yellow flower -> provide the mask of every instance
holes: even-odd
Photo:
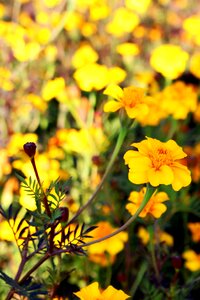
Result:
[[[192,240],[195,242],[199,242],[200,240],[200,222],[196,222],[194,223],[190,223],[189,222],[188,227],[192,234]]]
[[[110,254],[111,256],[116,254],[123,250],[124,246],[124,243],[128,240],[128,236],[127,232],[123,232],[123,231],[118,234],[106,240],[99,243],[88,246],[88,250],[89,254],[101,254],[106,252]],[[97,228],[92,231],[92,235],[93,239],[97,239],[105,236],[110,234],[116,230],[116,228],[113,228],[109,223],[105,221],[102,221],[96,224]]]
[[[185,30],[189,37],[190,38],[198,45],[200,45],[200,15],[192,15],[184,20],[183,25],[184,30]]]
[[[171,114],[172,115],[174,119],[186,119],[189,112],[193,112],[196,110],[197,106],[197,94],[194,87],[181,81],[178,81],[173,84],[169,86],[166,87],[160,94],[161,98],[160,105],[161,109],[167,114]]]
[[[135,56],[139,54],[139,49],[137,45],[133,43],[130,43],[126,42],[128,43],[123,43],[118,45],[116,48],[117,53],[121,54],[123,56]]]
[[[198,52],[192,55],[190,60],[190,64],[189,68],[191,73],[195,76],[200,79],[200,52]]]
[[[169,200],[168,195],[164,192],[160,192],[156,193],[156,191],[149,200],[147,204],[140,214],[138,215],[143,218],[150,214],[156,218],[158,218],[166,211],[167,207],[162,202]],[[140,206],[143,200],[144,196],[146,192],[146,188],[141,188],[140,192],[132,191],[128,199],[131,202],[126,205],[126,209],[132,214],[130,215],[134,215]]]
[[[138,13],[142,14],[146,13],[147,10],[151,2],[151,0],[142,0],[138,1],[132,0],[125,0],[126,7],[133,10]]]
[[[129,180],[136,184],[150,183],[151,185],[155,187],[161,184],[167,185],[172,184],[172,188],[176,191],[180,190],[181,188],[189,185],[191,181],[191,177],[190,172],[187,167],[183,165],[180,161],[183,158],[187,156],[180,146],[177,145],[175,141],[171,140],[166,142],[162,142],[156,139],[146,137],[148,139],[138,143],[133,143],[132,146],[136,147],[139,151],[131,150],[127,151],[124,156],[125,162],[129,167]]]
[[[48,101],[55,97],[59,96],[60,93],[64,90],[65,86],[65,81],[63,77],[57,77],[57,78],[50,80],[45,84],[42,90],[42,98],[47,101]]]
[[[174,241],[172,236],[166,232],[162,231],[158,228],[155,233],[154,236],[154,243],[165,243],[168,247],[173,246]],[[150,239],[150,235],[148,231],[142,226],[140,226],[138,230],[137,236],[139,237],[144,245],[147,245]]]
[[[129,10],[124,7],[120,7],[115,11],[113,15],[113,19],[108,23],[106,28],[107,32],[117,37],[121,37],[122,36],[126,33],[132,32],[135,27],[139,24],[139,17],[133,12]]]
[[[99,286],[100,285],[96,282],[93,283],[83,288],[78,292],[74,293],[79,299],[84,300],[125,300],[129,298],[130,297],[121,290],[118,290],[116,289],[112,286],[108,286],[104,291],[100,291]]]
[[[193,272],[198,271],[200,270],[200,254],[198,254],[194,251],[192,250],[188,250],[184,252],[182,256],[186,260],[185,265],[186,268]]]
[[[11,75],[12,75],[9,69],[8,69],[4,67],[0,67],[0,80],[1,84],[0,88],[6,91],[11,91],[14,87],[13,83],[11,79]]]
[[[111,85],[110,85],[105,89],[104,94],[108,95],[116,99],[118,101],[112,100],[108,101],[104,106],[104,111],[107,112],[114,112],[122,108],[124,108],[129,118],[136,118],[139,114],[146,115],[148,112],[148,107],[146,103],[145,104],[146,97],[143,89],[134,87],[129,87],[122,89],[117,85],[113,84]]]
[[[98,59],[98,53],[89,45],[84,45],[80,47],[79,48],[74,54],[72,58],[72,64],[74,68],[79,68],[90,63],[95,63]]]
[[[181,75],[185,70],[187,61],[189,57],[188,53],[182,50],[181,47],[174,45],[168,44],[164,44],[160,46],[156,48],[155,48],[151,55],[150,59],[150,63],[153,68],[158,72],[162,74],[165,77],[171,79],[175,79]]]

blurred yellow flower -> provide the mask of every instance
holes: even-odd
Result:
[[[32,141],[32,142],[36,143],[38,139],[37,135],[33,133],[25,133],[27,134],[19,133],[14,133],[11,137],[6,147],[8,156],[15,156],[19,155],[20,151],[21,153],[23,149],[23,145],[28,142]]]
[[[120,83],[124,80],[126,76],[126,72],[120,68],[118,67],[107,68],[105,65],[101,65],[96,63],[92,63],[84,66],[76,70],[75,74],[74,72],[74,77],[77,83],[81,90],[83,90],[89,92],[93,90],[100,90],[104,88],[106,86],[111,83],[116,83],[116,84]]]
[[[151,215],[156,218],[159,218],[167,209],[166,205],[162,203],[168,200],[169,200],[168,195],[164,192],[160,192],[156,193],[156,191],[149,200],[146,206],[145,207],[139,215],[139,216],[143,218],[150,214]],[[146,188],[142,188],[139,192],[133,191],[131,192],[129,197],[128,199],[130,202],[126,205],[126,209],[132,214],[130,215],[134,215],[140,206],[144,198],[144,196],[146,192]]]
[[[84,156],[92,156],[97,155],[102,151],[103,151],[107,148],[108,144],[108,140],[103,132],[102,128],[100,127],[92,127],[88,128],[84,128],[79,130],[75,129],[61,129],[57,131],[56,135],[58,139],[59,144],[65,151],[77,153]]]
[[[68,11],[66,17],[66,21],[64,27],[65,30],[70,32],[74,30],[80,29],[82,27],[83,23],[83,15],[82,17],[81,13],[74,11]]]
[[[13,53],[17,60],[21,62],[30,61],[37,59],[37,58],[39,54],[41,49],[39,43],[38,43],[34,41],[25,43],[25,42],[21,40],[21,42],[18,42],[13,48]]]
[[[9,155],[6,149],[4,148],[0,148],[0,181],[4,175],[6,175],[10,174],[12,169],[11,166],[9,159]]]
[[[169,234],[166,232],[162,231],[158,228],[155,233],[154,236],[154,243],[164,243],[168,246],[170,247],[173,246],[174,242],[173,237]],[[144,245],[147,245],[150,239],[150,235],[148,231],[142,226],[140,226],[138,230],[137,236],[139,237]]]
[[[191,250],[187,250],[183,253],[182,257],[186,260],[185,265],[186,268],[193,272],[198,271],[200,270],[200,254],[197,254],[195,251]]]
[[[123,250],[125,242],[128,240],[128,233],[123,231],[118,234],[104,241],[88,246],[87,250],[88,250],[89,255],[100,254],[107,252],[108,253],[112,256],[117,254],[118,253]],[[116,228],[112,227],[109,222],[104,221],[102,221],[96,224],[97,228],[92,231],[92,236],[94,240],[105,236],[110,234],[116,230]]]
[[[123,56],[135,56],[139,54],[139,48],[136,44],[132,43],[130,43],[126,42],[128,43],[123,43],[118,45],[116,48],[117,53],[121,54]]]
[[[183,28],[187,33],[189,37],[190,38],[198,45],[200,45],[200,15],[192,15],[184,20],[183,24]]]
[[[78,48],[78,49],[74,54],[72,58],[72,64],[74,68],[78,68],[83,67],[83,66],[91,63],[95,63],[98,59],[98,54],[89,44],[87,45],[83,45]]]
[[[199,242],[200,240],[200,222],[196,222],[192,223],[188,223],[188,227],[190,231],[192,234],[192,240],[195,242]]]
[[[107,112],[114,112],[122,108],[125,109],[126,112],[129,118],[137,118],[137,116],[141,114],[145,116],[148,112],[148,106],[145,101],[146,97],[143,89],[134,87],[129,87],[122,89],[117,85],[113,84],[111,84],[105,89],[104,94],[105,94],[112,97],[118,101],[113,100],[109,100],[104,106],[104,111]]]
[[[99,284],[96,282],[93,283],[83,288],[78,292],[74,293],[79,299],[84,300],[112,300],[110,299],[117,300],[125,300],[129,298],[130,297],[121,290],[118,290],[116,289],[112,286],[111,285],[109,286],[103,291],[99,289]]]
[[[159,46],[153,50],[151,54],[150,61],[151,66],[158,72],[162,74],[165,77],[169,79],[175,79],[181,75],[185,70],[186,66],[189,56],[187,52],[182,50],[181,47],[175,45],[169,44],[164,44],[160,46]]]
[[[120,37],[127,33],[128,33],[132,32],[135,27],[139,24],[140,20],[138,16],[133,12],[129,10],[124,7],[120,7],[113,13],[113,17],[111,21],[107,24],[106,28],[107,32],[117,37]]]
[[[189,69],[192,74],[196,77],[200,79],[200,52],[197,52],[193,54],[190,59],[190,64]]]
[[[92,21],[96,21],[99,20],[104,19],[108,16],[110,12],[110,8],[104,3],[98,1],[98,2],[90,7],[90,18]]]
[[[43,87],[42,90],[41,94],[43,99],[47,101],[49,101],[53,98],[55,97],[55,98],[59,96],[60,93],[64,90],[65,86],[65,81],[63,77],[57,77],[57,78],[47,81]]]
[[[197,106],[197,93],[193,85],[183,83],[185,82],[179,81],[178,81],[167,87],[162,91],[161,92],[161,98],[162,98],[160,102],[161,109],[167,113],[165,114],[170,114],[172,115],[174,119],[186,119],[189,112],[193,112],[196,110]]]
[[[34,107],[40,111],[43,112],[45,112],[47,108],[47,104],[42,98],[35,94],[31,93],[29,94],[28,94],[25,96],[24,97],[27,101],[33,104],[33,108]]]
[[[2,89],[6,91],[11,91],[14,87],[14,85],[11,79],[12,73],[11,74],[10,70],[5,67],[0,67],[0,83],[1,81],[0,89]]]
[[[20,187],[20,192],[19,190],[20,194],[19,201],[20,205],[27,209],[28,210],[33,211],[37,209],[34,197],[30,196],[24,189],[23,187]],[[30,169],[30,166],[29,167]]]
[[[181,188],[189,185],[191,181],[191,177],[190,172],[187,167],[182,164],[180,160],[188,155],[183,151],[181,147],[177,145],[175,141],[171,140],[164,142],[159,141],[159,140],[147,137],[147,139],[142,141],[138,143],[133,143],[132,146],[136,147],[138,151],[133,150],[129,150],[125,153],[124,157],[125,161],[129,168],[129,172],[128,176],[130,181],[136,184],[150,183],[154,187],[158,186],[161,184],[167,185],[172,184],[172,188],[176,191],[180,190]]]
[[[50,8],[54,7],[58,5],[63,1],[61,0],[43,0],[44,4],[48,7]]]
[[[142,14],[146,13],[146,12],[149,7],[149,4],[150,6],[152,0],[142,0],[138,1],[134,0],[125,0],[125,4],[127,8],[131,9],[140,14]]]

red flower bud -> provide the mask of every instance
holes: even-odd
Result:
[[[69,215],[69,211],[67,207],[61,207],[59,208],[61,213],[61,214],[60,218],[59,218],[61,222],[67,222],[68,220]]]
[[[180,269],[182,266],[182,260],[180,256],[173,256],[171,259],[173,267],[176,269]]]
[[[23,145],[24,150],[27,155],[31,158],[33,158],[36,152],[36,144],[32,142],[27,142],[27,143]]]

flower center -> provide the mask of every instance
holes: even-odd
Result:
[[[124,105],[124,106],[128,106],[132,108],[133,107],[137,105],[139,103],[141,103],[144,97],[144,93],[143,89],[132,87],[128,87],[123,89],[124,93],[123,96],[121,100]]]
[[[160,169],[160,167],[164,165],[171,166],[173,164],[173,160],[168,150],[164,148],[157,148],[149,154],[149,157],[152,163],[152,167],[156,169],[156,170]]]

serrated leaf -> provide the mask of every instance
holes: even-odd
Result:
[[[92,231],[97,228],[99,227],[97,226],[92,226],[88,228],[84,231],[84,237],[85,235],[86,234]]]

